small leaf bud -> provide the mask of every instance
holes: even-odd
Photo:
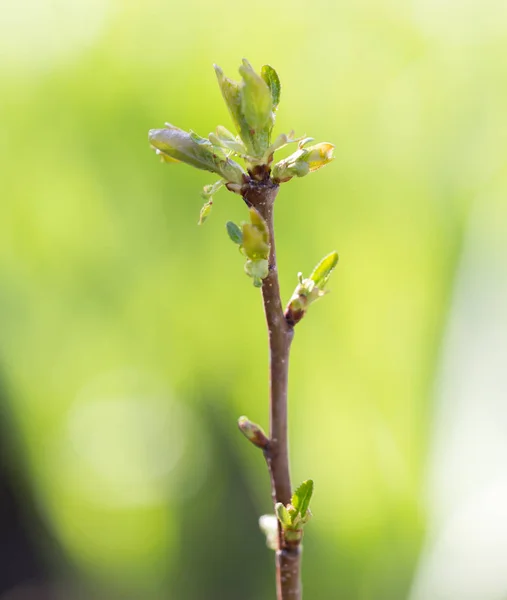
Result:
[[[249,62],[245,58],[239,70],[242,77],[241,84],[226,77],[221,68],[215,65],[215,69],[219,85],[237,131],[245,147],[246,155],[252,158],[249,162],[253,167],[264,154],[269,146],[271,130],[274,122],[272,91],[270,85],[259,75],[253,69]],[[226,146],[232,149],[230,143]],[[217,138],[221,137],[217,131]]]
[[[334,147],[332,144],[323,142],[306,148],[301,144],[298,150],[288,157],[280,161],[273,166],[272,173],[272,177],[275,181],[282,182],[288,181],[293,177],[302,177],[326,165],[333,160],[333,155]]]
[[[258,447],[262,449],[266,449],[269,443],[269,439],[268,438],[260,426],[255,423],[251,421],[245,416],[241,416],[238,420],[238,426],[240,430],[251,443]]]
[[[274,68],[268,65],[264,65],[261,70],[261,76],[269,87],[271,93],[273,110],[277,110],[276,109],[280,101],[281,86],[279,78],[277,73]]]

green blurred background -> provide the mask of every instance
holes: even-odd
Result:
[[[2,600],[56,598],[172,600],[273,600],[274,560],[257,528],[257,517],[270,510],[269,480],[261,457],[237,432],[235,421],[241,413],[267,426],[267,341],[259,293],[243,273],[243,262],[225,234],[224,222],[247,218],[240,197],[221,191],[206,226],[197,227],[202,185],[214,182],[214,175],[160,163],[147,144],[147,130],[167,122],[206,135],[219,124],[233,128],[211,68],[215,61],[233,78],[244,55],[258,68],[267,62],[276,68],[283,83],[275,133],[294,131],[336,144],[335,163],[318,173],[284,185],[276,202],[277,241],[283,298],[290,298],[299,269],[306,273],[330,250],[337,249],[341,258],[328,295],[297,328],[291,363],[290,428],[293,481],[314,478],[317,488],[304,547],[305,598],[316,600],[400,600],[408,598],[433,517],[427,476],[440,395],[436,394],[457,276],[473,215],[482,215],[484,249],[493,238],[496,256],[506,256],[507,6],[503,0],[359,0],[348,2],[282,0],[271,2],[124,0],[6,0],[0,6],[0,191],[0,387]],[[451,594],[425,595],[423,600],[459,600]],[[506,319],[505,304],[493,319]]]

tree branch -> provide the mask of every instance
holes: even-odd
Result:
[[[279,187],[267,178],[262,181],[251,180],[243,186],[242,194],[247,205],[255,207],[267,223],[270,241],[269,272],[262,285],[262,293],[269,338],[270,360],[270,437],[268,446],[264,452],[271,478],[273,506],[279,501],[286,505],[290,503],[292,494],[290,478],[287,426],[288,420],[287,404],[289,353],[294,331],[285,318],[280,295],[276,257],[273,210]],[[276,557],[277,575],[277,600],[301,600],[300,572],[300,543],[288,543],[285,539],[282,528],[278,523],[279,543]]]

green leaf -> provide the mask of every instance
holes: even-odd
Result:
[[[326,284],[332,272],[337,265],[338,261],[338,255],[336,251],[333,251],[322,259],[319,263],[314,269],[311,275],[310,274],[310,279],[315,282],[316,287],[322,290]]]
[[[255,131],[263,129],[272,118],[272,98],[270,89],[262,77],[257,74],[247,60],[243,58],[243,63],[239,70],[243,79],[242,96],[242,111],[250,127]]]
[[[289,513],[287,509],[283,503],[280,502],[275,505],[275,511],[278,518],[284,529],[292,527],[292,520]]]
[[[225,102],[228,108],[238,133],[242,133],[245,127],[244,117],[241,111],[241,89],[239,83],[225,76],[222,70],[218,65],[214,65],[215,70],[220,88]]]
[[[210,215],[213,203],[213,202],[214,201],[210,200],[209,201],[205,203],[201,209],[199,218],[198,225],[202,225],[207,219]]]
[[[186,163],[199,169],[210,171],[221,175],[226,181],[235,183],[242,184],[246,174],[239,164],[227,158],[221,157],[216,153],[209,140],[199,141],[205,139],[170,125],[163,129],[152,129],[149,133],[149,138],[151,145],[163,158],[168,157]]]
[[[202,198],[207,201],[201,209],[200,213],[200,217],[198,223],[200,225],[204,223],[210,215],[213,203],[213,196],[220,188],[224,186],[225,182],[223,180],[219,180],[213,184],[205,185],[201,193]]]
[[[313,493],[314,485],[313,480],[307,480],[300,485],[294,493],[292,497],[291,503],[297,510],[300,515],[304,518],[309,507],[310,501]]]
[[[243,224],[243,245],[244,251],[247,257],[254,260],[261,259],[267,259],[269,252],[269,244],[262,232],[258,228],[251,224],[245,223],[247,224]]]
[[[227,232],[230,238],[235,244],[242,245],[243,241],[243,234],[241,228],[232,221],[227,221],[226,226]]]
[[[279,78],[277,72],[272,67],[268,65],[264,65],[261,70],[261,75],[270,90],[272,99],[273,110],[276,110],[280,100],[281,86]]]
[[[263,233],[263,235],[268,236],[268,228],[266,222],[261,215],[258,210],[253,207],[250,207],[249,212],[250,219],[251,223]],[[268,239],[266,236],[266,241]]]
[[[220,88],[225,102],[228,108],[236,129],[245,145],[248,154],[256,152],[255,141],[250,132],[250,128],[242,109],[242,87],[239,83],[225,76],[222,70],[218,65],[214,65],[215,70]]]

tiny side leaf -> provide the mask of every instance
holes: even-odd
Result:
[[[227,232],[232,242],[239,245],[243,244],[243,234],[241,228],[232,221],[227,221],[226,226]]]
[[[264,65],[261,70],[261,75],[271,91],[273,110],[276,110],[280,100],[281,86],[279,78],[277,73],[274,68],[269,65]]]
[[[201,209],[199,218],[198,225],[202,225],[208,218],[211,212],[213,204],[213,200],[210,200],[204,204]]]
[[[290,515],[287,509],[283,503],[280,502],[275,505],[275,511],[279,521],[284,529],[292,527],[292,520]]]

